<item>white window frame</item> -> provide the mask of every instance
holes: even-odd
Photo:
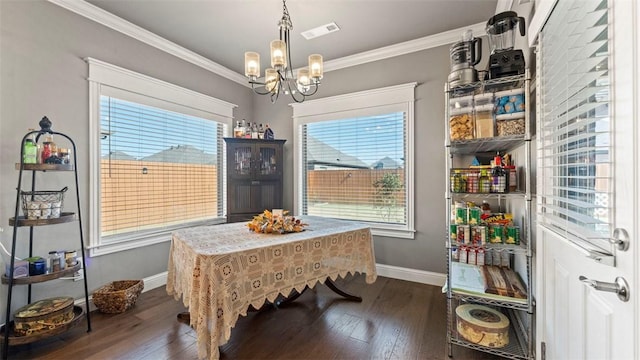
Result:
[[[90,166],[89,219],[89,255],[93,257],[150,245],[171,240],[171,235],[170,231],[147,236],[133,236],[117,242],[101,243],[101,214],[100,151],[100,97],[103,91],[108,88],[141,95],[174,104],[180,109],[190,111],[191,115],[206,114],[212,115],[220,122],[227,125],[227,131],[232,127],[233,119],[233,109],[238,106],[146,75],[132,71],[92,58],[86,58],[89,68],[89,113],[90,122],[89,126]],[[226,208],[226,190],[224,182],[222,186],[224,192],[221,196],[223,200],[223,208]],[[223,152],[223,164],[226,164],[225,156]],[[222,179],[226,178],[224,173]]]
[[[383,111],[390,112],[404,112],[406,116],[406,130],[405,135],[406,151],[405,168],[407,224],[403,225],[374,223],[371,230],[373,235],[411,239],[415,238],[414,215],[414,108],[416,82],[399,85],[306,101],[302,103],[290,104],[293,108],[294,135],[294,205],[296,214],[301,214],[303,201],[301,192],[304,186],[302,156],[300,133],[301,126],[308,123],[352,118],[358,116],[363,116],[379,114]]]

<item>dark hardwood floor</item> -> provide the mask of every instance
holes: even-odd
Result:
[[[294,302],[280,308],[269,307],[240,318],[231,334],[231,340],[220,348],[222,359],[447,359],[446,348],[446,300],[439,287],[380,277],[371,285],[366,284],[362,275],[336,281],[337,285],[344,290],[363,297],[363,303],[345,301],[322,284],[307,291]],[[140,359],[149,360],[172,359],[197,359],[197,347],[195,333],[187,324],[177,320],[177,314],[185,309],[182,304],[166,294],[165,288],[161,287],[142,294],[133,308],[122,314],[111,315],[92,312],[92,332],[86,333],[86,322],[60,336],[31,344],[10,347],[10,359]],[[494,356],[454,346],[454,359],[500,359]]]

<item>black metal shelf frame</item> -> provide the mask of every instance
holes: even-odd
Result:
[[[15,165],[19,173],[16,191],[15,214],[13,220],[12,252],[6,282],[8,286],[5,319],[6,324],[10,324],[11,306],[14,286],[19,284],[13,276],[15,263],[18,226],[29,226],[29,257],[33,257],[33,246],[34,234],[33,227],[39,225],[48,225],[45,223],[29,222],[30,220],[23,220],[19,215],[21,200],[22,179],[24,171],[31,171],[31,192],[36,190],[36,171],[73,171],[75,182],[77,212],[75,214],[78,223],[80,244],[80,252],[82,257],[85,299],[87,326],[87,332],[91,332],[91,323],[88,309],[89,305],[89,297],[87,279],[85,255],[85,248],[83,236],[78,174],[77,169],[77,152],[76,145],[72,138],[63,133],[51,130],[51,122],[45,115],[39,123],[41,130],[30,131],[22,138],[20,156],[20,163]],[[73,165],[57,164],[25,164],[23,160],[24,152],[24,144],[27,138],[36,133],[36,142],[43,135],[47,134],[59,136],[66,139],[72,145]],[[4,326],[4,334],[2,358],[7,360],[11,335],[11,326]],[[28,283],[28,303],[32,302],[32,283]],[[66,217],[59,221],[51,221],[50,224],[66,222]]]

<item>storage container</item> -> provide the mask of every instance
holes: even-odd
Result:
[[[495,103],[494,102],[494,93],[492,92],[486,92],[488,93],[483,93],[475,95],[474,98],[474,104],[476,107],[491,104]]]
[[[74,299],[71,297],[56,297],[40,300],[18,309],[14,315],[14,331],[17,336],[27,336],[34,335],[54,329],[60,326],[64,325],[73,320],[74,316],[73,305]]]
[[[455,110],[463,108],[470,108],[473,106],[473,102],[474,96],[472,95],[467,95],[469,96],[457,97],[453,97],[449,100],[450,108],[451,110]]]
[[[497,136],[521,135],[525,133],[525,116],[523,112],[508,114],[496,115],[496,124]]]
[[[450,129],[450,138],[452,141],[459,140],[468,140],[474,138],[474,119],[473,112],[471,107],[467,107],[465,108],[451,110],[450,115],[449,123]]]
[[[476,106],[475,109],[475,138],[490,138],[495,136],[494,125],[494,117],[493,112],[494,108],[493,104],[484,104],[486,105]]]
[[[509,335],[508,331],[510,323],[509,319],[505,315],[498,311],[487,306],[475,304],[464,304],[456,307],[457,324],[456,327],[460,336],[471,343],[492,348],[501,348],[509,344]]]
[[[514,113],[518,112],[522,112],[525,110],[524,93],[524,89],[520,88],[498,92],[495,95],[495,111],[496,115]]]

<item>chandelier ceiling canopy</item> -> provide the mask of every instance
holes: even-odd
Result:
[[[323,60],[321,55],[313,54],[308,56],[308,67],[302,68],[297,71],[297,78],[293,73],[291,57],[291,45],[290,32],[293,27],[286,4],[286,0],[283,0],[283,15],[278,24],[279,30],[279,39],[271,41],[270,50],[271,67],[265,70],[264,82],[257,80],[261,77],[260,68],[260,54],[256,52],[245,52],[245,74],[248,78],[254,92],[261,95],[269,95],[272,103],[276,102],[280,93],[289,94],[294,101],[299,103],[304,101],[307,96],[314,95],[317,91],[323,76]]]

